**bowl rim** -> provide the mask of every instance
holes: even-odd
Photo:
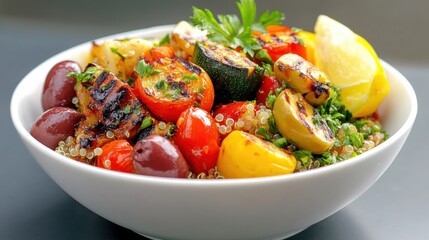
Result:
[[[24,96],[21,94],[25,84],[29,81],[31,76],[39,69],[53,61],[60,56],[69,54],[81,48],[88,47],[90,43],[111,39],[115,39],[127,37],[141,37],[156,34],[164,34],[171,30],[174,25],[162,25],[110,35],[86,42],[70,48],[56,54],[47,59],[35,67],[20,80],[13,93],[10,104],[10,114],[13,123],[18,133],[23,141],[35,147],[45,155],[52,159],[56,159],[69,167],[74,168],[104,177],[108,177],[117,178],[124,181],[145,181],[161,185],[190,186],[220,187],[229,186],[258,185],[270,184],[281,181],[291,181],[322,174],[328,174],[333,171],[340,171],[345,168],[370,158],[378,152],[397,141],[409,132],[417,116],[418,106],[416,94],[409,81],[396,69],[391,65],[383,60],[381,60],[381,64],[386,71],[390,72],[398,78],[398,82],[402,85],[410,98],[411,105],[410,114],[396,132],[391,135],[387,140],[376,147],[353,158],[327,166],[307,171],[284,175],[272,176],[253,178],[229,179],[216,180],[198,179],[188,179],[168,178],[125,173],[103,169],[87,164],[72,160],[55,152],[42,144],[32,137],[19,117],[18,110],[19,104]]]

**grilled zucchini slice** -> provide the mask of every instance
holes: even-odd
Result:
[[[263,70],[258,65],[236,51],[232,49],[220,45],[197,43],[194,52],[192,61],[204,69],[210,77],[213,83],[215,90],[215,102],[224,104],[235,101],[242,101],[255,99],[255,95],[262,80]]]

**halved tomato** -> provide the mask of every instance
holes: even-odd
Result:
[[[142,59],[137,67],[139,75],[135,82],[135,86],[143,103],[146,105],[149,110],[157,119],[168,122],[176,122],[181,113],[190,107],[195,106],[208,111],[212,108],[214,100],[214,90],[212,82],[207,73],[200,67],[188,61],[175,57],[164,57],[156,60],[150,63],[145,63]]]

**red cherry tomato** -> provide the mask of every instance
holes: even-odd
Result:
[[[216,110],[212,113],[215,118],[218,114],[222,114],[222,121],[217,121],[221,124],[225,124],[225,122],[227,118],[231,118],[235,121],[237,121],[246,111],[246,107],[249,102],[243,101],[239,101],[241,102],[234,102],[222,105],[216,108]]]
[[[253,107],[249,110],[253,112],[258,110],[260,108],[253,102],[242,101],[238,102],[234,102],[218,106],[213,113],[216,122],[218,122],[221,128],[228,128],[230,125],[230,129],[225,131],[220,129],[220,133],[221,141],[228,136],[230,132],[236,129],[235,124],[248,110],[249,112],[248,106],[250,103]],[[233,124],[227,122],[228,118],[233,120]]]
[[[134,171],[132,156],[133,147],[129,143],[128,141],[124,140],[115,140],[106,144],[102,148],[102,153],[97,159],[97,166],[103,168],[121,172],[133,173]]]
[[[266,105],[266,100],[270,92],[273,94],[275,93],[276,89],[280,87],[280,85],[278,81],[272,76],[264,76],[261,84],[256,94],[256,99],[257,103],[263,104]]]
[[[198,174],[203,172],[207,173],[208,171],[216,166],[219,153],[220,143],[219,131],[213,118],[208,112],[202,109],[194,107],[191,107],[182,113],[177,122],[177,129],[174,136],[174,141],[188,162],[194,174]]]
[[[165,46],[162,46],[158,47],[154,47],[145,52],[144,59],[147,62],[152,62],[158,59],[166,57],[172,58],[175,54],[174,53],[174,49],[170,47]]]

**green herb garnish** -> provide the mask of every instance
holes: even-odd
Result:
[[[190,80],[196,80],[199,78],[195,75],[186,75],[182,76],[183,81],[187,84],[188,84],[192,81]]]
[[[76,84],[88,82],[93,79],[96,72],[98,68],[94,66],[93,66],[85,69],[85,71],[81,73],[75,72],[71,72],[66,75],[67,77],[71,77],[76,79]]]
[[[165,44],[170,43],[170,36],[171,35],[167,34],[159,41],[158,46],[163,46]]]
[[[130,114],[132,112],[131,109],[131,105],[127,104],[124,109],[124,111],[123,109],[124,114]]]
[[[125,56],[119,52],[118,48],[111,47],[110,50],[111,52],[117,55],[123,60],[125,59]]]
[[[160,90],[164,91],[168,90],[168,84],[166,80],[163,79],[159,81],[155,84],[155,88],[158,90]]]
[[[313,120],[316,125],[320,123],[320,121],[324,120],[333,133],[336,135],[342,123],[349,122],[352,117],[351,112],[346,109],[344,104],[341,102],[340,93],[336,88],[332,87],[331,97],[315,110],[320,114],[316,114]]]
[[[269,141],[270,139],[271,141],[271,137],[268,131],[265,127],[261,126],[262,127],[259,127],[256,131],[257,134],[264,137],[265,139]]]
[[[294,157],[299,161],[307,168],[309,167],[313,159],[313,157],[312,153],[308,150],[298,150],[293,152]]]
[[[153,70],[153,67],[145,62],[144,60],[140,60],[137,65],[135,69],[135,70],[142,78],[148,76],[146,77],[153,75],[159,74],[162,71],[157,70]]]
[[[284,15],[277,11],[270,12],[266,11],[255,21],[257,12],[254,0],[240,0],[242,1],[237,3],[241,16],[241,22],[237,15],[230,14],[226,15],[217,15],[217,20],[211,11],[207,9],[203,10],[193,6],[193,15],[191,18],[192,22],[200,29],[208,31],[208,38],[215,42],[219,42],[234,49],[238,48],[242,48],[243,52],[252,56],[254,55],[254,51],[262,48],[251,33],[252,30],[265,32],[266,26],[271,25],[280,24],[284,17]]]
[[[147,128],[151,126],[153,122],[153,118],[151,117],[145,117],[142,121],[140,128],[140,130],[146,129]]]
[[[288,143],[286,139],[284,137],[280,137],[282,138],[275,139],[272,141],[274,145],[280,148],[284,148],[287,147]]]

